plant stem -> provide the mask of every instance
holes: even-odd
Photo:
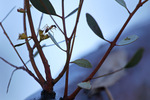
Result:
[[[36,36],[33,23],[30,10],[29,4],[29,0],[24,0],[26,1],[27,11],[28,18],[29,22],[30,28],[32,35],[33,40],[36,46],[42,61],[44,66],[46,77],[47,82],[45,83],[43,88],[45,88],[43,89],[49,91],[53,90],[53,86],[52,79],[53,81],[51,74],[49,65],[47,60],[45,56],[39,43]]]
[[[115,39],[114,38],[113,42],[111,42],[109,47],[105,54],[97,66],[94,70],[83,82],[85,82],[91,79],[92,79],[92,78],[96,73],[104,62],[107,57],[113,48],[116,44],[117,41],[121,35],[123,31],[133,16],[136,12],[145,2],[145,1],[149,1],[147,0],[146,0],[142,2],[139,2],[133,12],[130,14],[125,23],[122,27]],[[77,94],[78,94],[81,89],[80,87],[76,87],[78,88],[68,97],[70,100],[74,99]]]
[[[65,15],[64,4],[64,0],[62,0],[62,19],[63,27],[64,35],[68,35],[67,34],[66,29],[65,19]],[[64,36],[66,37],[68,36]]]
[[[72,33],[70,37],[71,40],[73,36],[76,32],[77,28],[77,27],[79,20],[79,16],[80,18],[81,11],[83,4],[84,0],[80,0],[79,5],[79,7],[76,20],[75,26]]]
[[[69,42],[69,45],[70,43],[70,41],[69,41],[68,41],[67,34],[66,30],[65,17],[64,2],[64,0],[62,0],[62,17],[63,29],[66,42],[67,50],[67,57],[69,57],[70,53],[70,45],[69,46],[68,43]],[[68,85],[69,71],[69,63],[67,63],[66,67],[67,65],[66,69],[67,67],[66,72],[65,86],[64,94],[64,98],[67,98],[68,94]],[[70,61],[70,60],[71,59],[67,60]]]
[[[41,83],[42,84],[44,84],[45,80],[39,71],[36,64],[35,63],[33,56],[33,51],[29,43],[28,39],[25,39],[27,48],[28,48],[29,56],[32,66],[35,72]],[[23,24],[24,32],[26,35],[27,37],[26,24],[26,13],[24,13],[23,16]],[[24,9],[26,9],[26,5],[24,0]]]
[[[31,76],[42,86],[40,81],[39,80],[28,68],[21,57],[14,45],[6,32],[2,24],[2,22],[0,22],[0,25],[5,35],[9,41],[11,45],[15,51],[19,58],[23,64],[25,66],[21,67],[18,67],[10,63],[1,57],[0,58],[1,59],[8,64],[16,69],[16,70],[21,69],[25,71]],[[14,8],[13,8],[2,21],[4,21],[6,18],[11,12]]]
[[[73,41],[71,46],[70,54],[69,55],[67,54],[67,59],[66,59],[66,62],[64,67],[63,70],[60,72],[60,74],[56,77],[56,79],[54,79],[54,84],[57,83],[59,80],[64,74],[66,72],[67,69],[67,66],[68,66],[70,59],[71,59],[72,51],[73,51],[74,40],[75,41],[75,35],[76,35],[77,24],[78,25],[79,17],[81,12],[81,8],[82,8],[83,2],[84,0],[80,0],[80,3],[79,3],[79,10],[78,10],[77,18],[76,18],[76,23],[74,28],[72,34],[70,38],[66,40],[66,44],[67,44],[67,46],[70,45],[72,37],[73,37]],[[74,37],[73,36],[74,36]]]
[[[121,68],[112,72],[100,76],[94,77],[92,79],[97,79],[97,78],[105,77],[105,76],[111,75],[124,69],[124,68]],[[90,80],[91,80],[91,79]]]

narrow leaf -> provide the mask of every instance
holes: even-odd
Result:
[[[22,43],[14,45],[14,47],[18,47],[23,45],[27,42],[23,42],[25,43]],[[30,38],[28,41],[30,41],[32,39]]]
[[[138,50],[137,51],[132,58],[124,68],[130,68],[138,64],[140,61],[143,55],[144,50],[145,49],[141,48]]]
[[[95,20],[91,15],[87,13],[86,15],[86,19],[89,26],[96,35],[105,40],[103,36],[102,32],[100,28]]]
[[[56,14],[55,10],[53,6],[49,0],[30,0],[30,1],[35,8],[42,12],[46,14],[55,15],[56,15]]]
[[[33,57],[36,57],[39,53],[37,50],[33,55]],[[42,49],[47,46],[45,44],[41,46]]]
[[[89,81],[88,82],[84,82],[78,83],[79,84],[77,85],[83,89],[89,89],[87,90],[91,89],[91,85]]]
[[[129,36],[119,42],[119,45],[123,46],[121,45],[126,45],[131,43],[135,41],[139,38],[137,35],[133,35]]]
[[[57,47],[61,49],[62,51],[66,51],[65,50],[61,48],[53,36],[49,31],[48,33],[51,39]]]
[[[81,67],[88,68],[92,68],[92,66],[90,62],[88,60],[84,59],[78,59],[70,63],[74,63]]]
[[[75,9],[66,16],[65,18],[67,18],[73,14],[77,11],[78,11],[78,8]]]
[[[27,42],[23,42],[25,43],[22,43],[14,45],[14,47],[18,47],[23,45]]]
[[[117,2],[122,6],[126,8],[127,8],[126,4],[124,0],[114,0]]]

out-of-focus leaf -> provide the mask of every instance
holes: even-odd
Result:
[[[143,55],[144,50],[145,49],[141,48],[138,50],[137,51],[132,58],[127,64],[124,68],[130,68],[138,64],[140,61]]]
[[[51,39],[57,47],[61,49],[62,51],[66,51],[65,50],[61,48],[53,36],[49,31],[48,33]]]
[[[38,49],[33,55],[33,57],[35,57],[39,54]],[[41,46],[42,49],[47,46],[45,44]]]
[[[84,59],[77,59],[77,60],[70,62],[73,63],[74,63],[81,67],[88,68],[92,68],[92,66],[90,62],[88,60]]]
[[[86,19],[89,26],[96,35],[105,40],[103,36],[102,32],[100,28],[95,20],[91,15],[87,13],[86,15]]]
[[[88,82],[84,82],[78,83],[79,84],[77,85],[83,89],[89,89],[87,90],[91,89],[91,85],[89,81]]]
[[[34,58],[39,54],[38,49],[33,55]],[[47,46],[44,44],[41,46],[42,49]],[[26,63],[26,64],[30,62],[30,61],[29,59]]]
[[[114,0],[124,7],[127,8],[126,4],[124,0]]]
[[[66,16],[65,18],[67,18],[73,14],[77,11],[78,11],[78,8],[75,9]]]
[[[53,6],[49,0],[30,0],[30,1],[35,8],[44,13],[52,15],[57,15]]]
[[[137,35],[133,35],[129,36],[119,42],[119,45],[123,46],[121,45],[126,45],[131,43],[135,41],[139,38]]]

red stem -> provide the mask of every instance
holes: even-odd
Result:
[[[83,4],[83,0],[80,0],[78,13],[77,16],[76,23],[74,29],[72,33],[72,35],[69,39],[66,39],[69,41],[66,41],[68,45],[66,46],[70,48],[71,38],[72,40],[72,36],[73,38],[73,40],[71,50],[69,48],[70,52],[69,50],[70,54],[68,55],[67,53],[67,59],[64,67],[60,74],[58,75],[56,79],[54,79],[54,84],[58,82],[61,77],[63,76],[67,69],[67,67],[71,58],[73,48],[75,37],[75,36],[73,37],[73,35],[77,34],[76,33],[76,31],[78,23],[81,10]],[[67,48],[67,50],[68,50],[68,49]]]
[[[78,12],[76,20],[75,26],[72,33],[70,37],[71,40],[76,31],[77,30],[77,26],[78,24],[81,11],[84,0],[80,0]]]
[[[9,37],[6,32],[1,22],[0,21],[0,25],[5,35],[14,49],[21,61],[25,67],[26,69],[27,67],[20,55],[17,50],[14,46],[14,45]]]
[[[96,73],[104,62],[107,57],[113,48],[116,44],[117,41],[121,35],[123,31],[133,16],[140,7],[145,3],[146,0],[144,2],[144,3],[142,2],[143,3],[139,2],[134,10],[129,16],[125,23],[122,27],[115,39],[114,39],[112,43],[111,41],[111,45],[109,47],[107,51],[97,66],[94,70],[83,82],[90,80]],[[69,100],[73,100],[79,92],[81,89],[82,88],[78,87],[77,88],[68,98]]]
[[[66,29],[65,19],[65,15],[64,4],[64,0],[62,0],[62,17],[63,29],[66,42],[67,50],[67,57],[68,57],[70,49],[68,46],[68,42],[71,42],[69,41],[68,41]],[[69,64],[65,65],[67,66],[66,73],[65,87],[64,94],[64,98],[67,98],[68,94],[68,84],[69,70]],[[68,61],[69,61],[69,60],[68,59]]]
[[[33,50],[30,45],[27,38],[26,40],[25,38],[27,49],[28,47],[29,56],[32,66],[35,72],[41,83],[42,84],[46,83],[45,82],[45,80],[39,71],[33,57]],[[23,25],[24,31],[27,37],[26,24],[26,13],[24,13],[23,16]],[[24,9],[26,9],[26,4],[24,0]]]
[[[48,91],[54,90],[53,89],[53,87],[52,78],[49,65],[47,60],[45,56],[39,43],[36,36],[33,23],[30,10],[29,4],[29,0],[26,0],[27,12],[29,22],[30,28],[32,35],[33,40],[36,46],[42,61],[45,69],[46,78],[47,82],[45,84],[44,89]]]

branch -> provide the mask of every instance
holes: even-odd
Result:
[[[74,31],[72,32],[72,35],[67,42],[68,42],[68,45],[67,45],[70,49],[70,42],[73,35],[74,35],[72,45],[71,47],[71,51],[69,48],[70,52],[69,50],[70,54],[67,54],[67,59],[64,67],[60,74],[55,78],[57,79],[54,79],[54,84],[58,82],[59,80],[59,78],[60,80],[62,76],[63,76],[67,69],[67,67],[71,58],[73,47],[74,43],[76,31],[79,19],[80,13],[81,13],[81,9],[83,4],[83,0],[80,0],[78,13],[77,16],[75,27],[74,26]],[[75,33],[75,34],[73,34],[74,33]],[[68,48],[67,49],[68,51]]]
[[[10,84],[12,79],[12,77],[15,71],[19,70],[18,69],[14,69],[11,75],[7,86],[7,90],[6,93],[8,93]],[[20,68],[21,70],[21,67]]]
[[[30,10],[29,4],[29,0],[24,0],[26,1],[27,13],[29,22],[30,28],[32,35],[33,40],[36,46],[42,61],[44,66],[46,77],[47,82],[45,86],[46,90],[49,91],[53,90],[52,78],[49,65],[47,60],[45,56],[39,43],[36,36],[33,23]]]
[[[91,78],[90,80],[93,79],[95,79],[103,77],[110,75],[111,75],[124,69],[125,68],[121,68],[119,69],[114,71],[103,75]]]
[[[76,34],[77,27],[79,20],[79,16],[80,18],[81,11],[83,4],[84,0],[80,0],[79,7],[76,20],[75,26],[72,33],[70,37],[70,40],[72,38],[74,34]]]
[[[20,68],[12,64],[3,58],[1,56],[0,59],[2,60],[9,65],[16,69],[18,69]]]
[[[133,16],[136,12],[145,2],[144,3],[142,2],[143,3],[139,2],[133,12],[130,14],[125,23],[122,27],[115,39],[114,39],[112,43],[111,41],[111,44],[103,57],[97,66],[94,70],[83,82],[85,82],[89,80],[93,77],[104,62],[107,57],[113,48],[114,47],[116,46],[116,43],[119,38],[121,35],[123,31]],[[78,87],[77,88],[69,97],[69,99],[74,99],[75,97],[81,89],[82,88]],[[147,0],[146,0],[144,1],[149,1]]]
[[[16,69],[12,72],[7,88],[7,92],[8,92],[9,86],[13,75],[15,71],[21,69],[25,71],[31,76],[42,86],[41,82],[39,80],[30,70],[25,68],[26,67],[21,66],[23,67],[19,67],[17,66],[12,64],[3,58],[1,56],[0,59],[4,61],[6,63]]]
[[[43,5],[45,9],[49,14],[49,15],[59,30],[64,34],[64,33],[57,23],[52,16],[45,5],[44,4],[42,0],[40,0],[41,4]],[[62,18],[61,16],[57,15],[56,14],[57,17]]]
[[[33,55],[33,51],[31,47],[27,38],[24,40],[27,42],[25,42],[28,49],[29,55],[30,60],[33,68],[37,76],[43,85],[45,82],[45,80],[39,71],[36,64],[35,65],[35,61]],[[26,13],[24,13],[23,16],[23,24],[24,32],[26,35],[27,37],[26,24]],[[26,9],[26,5],[24,0],[24,9]]]
[[[26,65],[18,52],[11,40],[5,30],[1,22],[0,25],[5,35],[9,41],[11,45],[15,51],[18,56],[25,67],[26,68],[28,69]]]
[[[9,12],[2,20],[0,23],[2,23],[9,15],[14,9],[16,6],[14,6]]]
[[[62,17],[63,29],[66,42],[67,50],[67,59],[69,56],[70,48],[70,44],[68,48],[68,41],[66,29],[65,19],[65,15],[64,4],[64,0],[62,0]],[[65,85],[64,94],[64,98],[67,98],[68,94],[68,85],[69,71],[69,64],[67,64],[66,74]],[[69,40],[69,42],[70,42],[70,41]],[[69,60],[68,59],[68,61],[69,61]]]

